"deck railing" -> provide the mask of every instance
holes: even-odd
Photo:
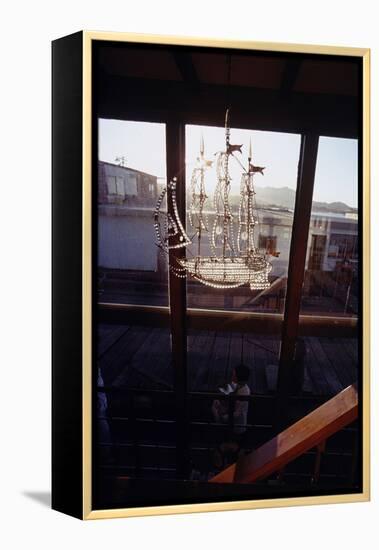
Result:
[[[173,478],[177,477],[175,458],[178,425],[175,416],[173,391],[99,386],[98,393],[108,395],[108,409],[97,415],[99,425],[106,425],[110,435],[108,439],[98,438],[97,466],[104,472],[141,477],[156,475]],[[205,471],[211,472],[213,467],[212,460],[216,446],[231,437],[238,426],[234,422],[234,404],[236,400],[250,402],[249,411],[244,448],[245,452],[255,449],[274,435],[270,414],[273,397],[268,395],[241,396],[232,394],[228,396],[212,392],[191,392],[187,396],[190,414],[186,428],[189,445],[186,459],[190,470],[202,469],[199,464],[205,465]],[[342,459],[350,472],[349,464],[354,462],[354,440],[356,433],[353,428],[344,428],[341,440],[348,442],[347,448],[335,450],[334,442],[328,450],[328,462],[335,463]],[[324,444],[312,443],[301,466],[313,483],[319,482],[321,458],[325,449]],[[216,423],[210,413],[212,399],[227,400],[229,409],[228,423]],[[319,404],[314,398],[294,397],[293,407],[297,412],[297,418],[305,415]],[[274,467],[279,481],[283,476],[283,467],[281,463]],[[285,472],[286,480],[296,475],[291,469]],[[324,467],[322,479],[327,479],[329,475]],[[204,475],[199,479],[209,479]],[[260,410],[257,416],[257,403]],[[350,442],[353,435],[353,448]],[[232,481],[233,474],[227,481]]]

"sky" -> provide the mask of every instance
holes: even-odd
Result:
[[[108,162],[115,162],[116,157],[124,156],[129,167],[155,175],[162,179],[166,179],[165,150],[165,124],[99,119],[99,159]],[[257,175],[255,179],[256,186],[284,187],[296,188],[297,168],[300,144],[300,135],[271,132],[232,129],[230,140],[231,144],[243,144],[242,155],[236,154],[243,164],[247,166],[247,155],[251,138],[254,164],[265,167],[264,176]],[[320,140],[313,200],[323,202],[341,201],[352,207],[357,207],[358,148],[357,140],[321,137]],[[214,153],[225,148],[225,132],[223,128],[192,126],[186,126],[186,164],[187,182],[199,154],[200,139],[203,134],[206,158],[210,160],[214,159]],[[241,170],[236,160],[231,159],[230,170],[232,181],[231,194],[238,193]],[[215,175],[210,171],[208,177],[208,182],[210,193],[214,189]]]

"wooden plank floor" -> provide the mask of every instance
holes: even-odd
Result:
[[[265,394],[274,391],[272,377],[277,371],[280,341],[278,337],[252,334],[206,331],[188,331],[188,374],[190,391],[216,391],[219,386],[230,381],[233,368],[242,362],[251,368],[249,383],[252,393]],[[173,378],[170,348],[170,334],[168,329],[151,327],[110,325],[103,324],[98,327],[98,364],[101,369],[105,384],[110,385],[156,389],[167,389],[171,387]],[[358,356],[357,343],[355,339],[306,337],[305,342],[306,352],[303,392],[315,395],[333,395],[357,380]]]

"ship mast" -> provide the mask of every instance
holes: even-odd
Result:
[[[251,137],[250,140],[249,149],[248,164],[247,187],[248,194],[247,217],[247,234],[248,256],[255,252],[254,233],[254,226],[253,207],[253,203],[252,205],[254,191],[253,188],[253,174],[250,169],[252,165],[252,150]]]
[[[222,258],[225,259],[226,253],[227,232],[228,218],[227,208],[228,200],[228,189],[230,184],[229,169],[229,156],[230,134],[230,130],[228,122],[229,112],[227,108],[225,118],[225,131],[226,149],[226,153],[224,161],[224,175],[225,179],[224,194],[224,209],[223,232],[223,247]]]
[[[203,208],[206,197],[205,192],[204,178],[205,166],[204,161],[205,163],[204,154],[204,140],[203,135],[201,135],[200,148],[200,182],[199,205],[199,209],[198,226],[197,230],[198,234],[198,258],[202,257],[201,256],[201,239],[203,219]]]

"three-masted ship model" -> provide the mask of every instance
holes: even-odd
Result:
[[[254,181],[256,174],[263,174],[264,167],[253,165],[251,143],[250,143],[247,168],[242,164],[235,153],[241,153],[241,145],[230,144],[229,114],[227,109],[225,119],[225,150],[217,153],[215,162],[205,159],[204,142],[202,137],[197,164],[192,173],[190,188],[191,201],[188,212],[189,226],[194,232],[193,238],[189,237],[179,216],[176,198],[176,178],[170,181],[159,196],[154,215],[156,243],[166,254],[170,249],[187,248],[187,257],[176,257],[176,265],[170,265],[171,271],[178,277],[191,277],[207,286],[220,289],[229,289],[248,284],[251,290],[268,289],[270,285],[268,275],[273,267],[267,259],[267,251],[260,251],[256,245],[255,236],[258,224],[258,218],[255,198]],[[240,198],[238,217],[232,211],[229,198],[231,186],[229,166],[232,161],[237,162],[241,169]],[[206,180],[208,171],[213,169],[215,164],[217,181],[211,206],[207,192]],[[210,225],[211,217],[208,212],[213,205],[214,219]],[[162,209],[166,194],[168,203],[166,212]],[[204,254],[205,240],[208,240],[207,246],[208,254]]]

